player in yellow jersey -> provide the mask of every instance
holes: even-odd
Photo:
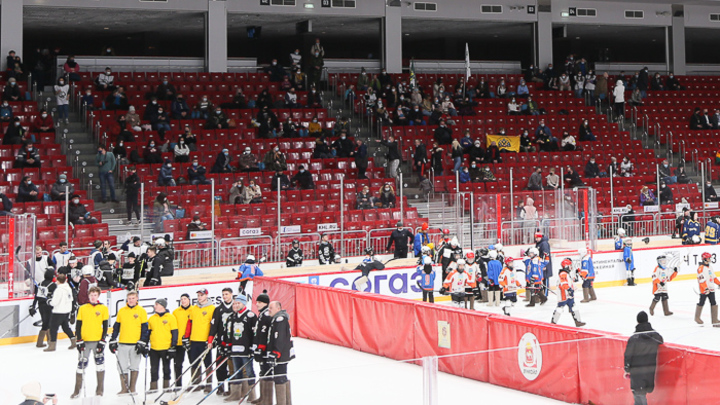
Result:
[[[183,344],[189,352],[189,357],[191,364],[204,352],[208,344],[211,322],[213,318],[215,307],[208,299],[208,293],[207,289],[202,289],[197,291],[198,303],[192,307],[189,320],[187,324],[183,340]],[[201,366],[199,361],[191,372],[194,377],[192,384],[199,384],[201,378],[200,373],[195,370]],[[212,355],[209,350],[203,361],[205,365],[205,373],[209,372],[209,368],[212,363]],[[211,390],[211,384],[207,383],[204,388],[208,394]],[[213,377],[209,376],[208,381]],[[199,386],[195,389],[201,389]]]
[[[110,343],[110,350],[117,355],[117,359],[119,363],[121,372],[120,378],[122,388],[118,395],[129,394],[136,394],[135,389],[139,372],[140,358],[148,354],[146,341],[148,333],[147,313],[144,308],[138,305],[138,292],[131,291],[127,293],[126,300],[127,305],[119,310],[113,328],[112,337]],[[130,373],[129,384],[127,374]]]
[[[97,378],[96,396],[102,396],[104,389],[104,355],[105,341],[107,333],[109,316],[109,312],[107,307],[98,302],[101,291],[98,287],[94,286],[88,289],[88,298],[89,302],[81,306],[78,310],[76,328],[76,342],[79,353],[79,360],[74,391],[71,397],[72,399],[79,397],[83,382],[84,370],[87,366],[89,357],[93,355],[95,359]]]
[[[188,323],[191,311],[191,302],[188,294],[185,293],[181,295],[179,307],[173,311],[173,314],[176,319],[179,333],[179,337],[175,343],[176,345],[173,362],[176,381],[176,387],[182,387],[182,381],[181,376],[183,372],[183,365],[186,353],[189,355],[182,343],[182,339]]]
[[[159,368],[160,359],[163,363],[163,389],[169,388],[171,378],[170,363],[176,349],[176,343],[178,339],[178,332],[177,323],[175,317],[167,311],[167,299],[161,298],[156,300],[154,306],[155,314],[150,317],[148,321],[149,340],[150,350],[149,354],[151,370],[151,375],[150,392],[154,392],[158,390]]]

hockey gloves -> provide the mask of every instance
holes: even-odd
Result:
[[[77,311],[74,309],[70,314],[69,323],[74,325],[76,321],[76,317]]]
[[[116,341],[111,341],[109,345],[109,350],[114,354],[115,354],[118,348],[118,342]]]
[[[168,353],[171,355],[174,355],[176,352],[176,347],[177,346],[173,345],[168,349]]]
[[[31,317],[34,317],[37,312],[35,307],[33,306],[29,308],[29,312]]]
[[[188,351],[190,350],[190,342],[189,338],[183,337],[182,340],[182,344],[184,348]]]
[[[104,351],[106,343],[104,340],[101,340],[97,342],[97,345],[95,350],[96,354],[102,354]]]
[[[443,295],[447,295],[447,289],[444,287],[442,287],[439,291],[439,293]]]
[[[82,354],[84,352],[85,346],[85,342],[81,340],[77,340],[79,341],[76,341],[76,347],[78,351]]]
[[[147,347],[147,343],[143,341],[138,341],[135,346],[135,352],[140,355],[147,356],[149,352]]]

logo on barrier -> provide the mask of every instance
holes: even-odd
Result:
[[[526,333],[520,340],[518,347],[518,364],[521,372],[526,379],[531,381],[536,379],[540,374],[542,367],[542,351],[538,340],[534,334],[530,333]]]

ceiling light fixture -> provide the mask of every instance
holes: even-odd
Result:
[[[109,30],[109,27],[105,27],[102,29],[106,30]]]
[[[570,17],[569,16],[569,12],[565,11],[561,12],[561,17],[566,18]]]
[[[309,9],[314,9],[314,4],[312,3],[304,3],[304,8]]]

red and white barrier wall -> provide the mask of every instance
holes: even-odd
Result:
[[[614,334],[597,332],[419,302],[401,298],[259,277],[254,285],[255,297],[263,290],[269,290],[272,300],[279,300],[289,312],[294,335],[399,360],[419,359],[425,356],[449,356],[439,358],[440,371],[568,402],[616,405],[629,405],[633,403],[629,380],[624,379],[624,353],[627,337]],[[649,395],[649,402],[670,405],[716,403],[715,373],[720,367],[720,353],[673,344],[663,344],[660,349],[655,392]]]

